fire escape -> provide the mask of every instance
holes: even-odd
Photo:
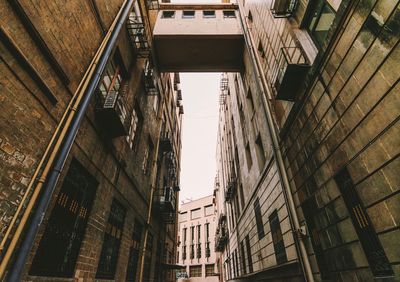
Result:
[[[218,225],[216,230],[215,243],[215,251],[220,252],[222,252],[224,249],[228,241],[228,231],[226,219],[226,215],[222,214],[221,213],[218,221]]]
[[[157,81],[157,76],[155,72],[155,70],[151,65],[149,61],[147,61],[145,67],[143,71],[143,79],[146,93],[151,96],[158,95],[160,94],[159,87]]]
[[[230,161],[230,165],[229,176],[225,191],[225,201],[228,202],[232,201],[235,194],[237,190],[237,180],[235,167],[233,161]]]
[[[148,58],[150,54],[150,47],[145,29],[145,24],[142,17],[138,16],[133,13],[132,12],[129,16],[127,23],[127,27],[131,43],[136,53],[139,58]]]
[[[219,101],[220,105],[225,105],[226,99],[228,92],[228,79],[225,73],[221,76],[220,87],[220,94]]]
[[[177,178],[177,170],[176,157],[173,148],[173,143],[171,135],[169,132],[165,132],[162,136],[160,140],[160,148],[165,160],[165,166],[167,170],[167,183],[164,185],[162,193],[159,204],[160,208],[160,213],[164,222],[168,224],[174,223],[176,218],[176,194],[179,190],[179,188],[176,184]]]

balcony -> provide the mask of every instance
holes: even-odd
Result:
[[[105,95],[100,91],[97,92],[96,99],[96,116],[100,123],[107,133],[109,137],[113,138],[121,136],[127,135],[129,129],[127,113],[127,105],[123,95],[126,87],[122,86],[125,87],[119,91],[111,91]]]
[[[170,213],[175,212],[176,208],[176,200],[175,193],[173,187],[164,187],[164,193],[160,198],[160,207],[162,212],[165,212]]]
[[[148,58],[150,53],[150,48],[147,37],[145,29],[145,26],[142,17],[138,16],[137,16],[133,13],[131,13],[128,19],[127,24],[127,28],[129,35],[130,40],[132,45],[135,50],[136,53],[139,58]]]
[[[173,150],[172,134],[169,132],[164,132],[166,133],[162,134],[160,142],[160,147],[162,151],[167,152],[172,152]]]
[[[297,0],[274,0],[272,4],[271,11],[274,17],[277,18],[290,17],[292,14],[297,3]]]
[[[282,47],[279,54],[277,59],[277,63],[274,70],[272,74],[272,87],[275,93],[276,99],[279,100],[294,101],[296,98],[298,90],[303,82],[305,78],[310,67],[307,59],[302,49],[298,47]]]

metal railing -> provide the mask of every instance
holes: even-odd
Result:
[[[133,46],[136,51],[138,57],[142,58],[146,58],[149,57],[150,52],[150,48],[147,36],[145,29],[145,25],[141,16],[138,16],[132,13],[129,17],[127,21],[127,27],[129,35],[130,40]]]

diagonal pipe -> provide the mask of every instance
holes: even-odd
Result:
[[[10,273],[7,281],[13,282],[17,282],[21,280],[21,276],[38,231],[48,207],[49,203],[54,191],[59,177],[82,122],[84,118],[92,97],[95,92],[107,63],[111,55],[121,30],[125,23],[134,2],[134,0],[127,0],[121,8],[117,22],[111,33],[110,37],[104,48],[103,52],[100,56],[99,60],[95,67],[93,75],[89,79],[88,85],[85,91],[81,103],[78,107],[69,127],[56,158],[53,166],[47,178],[43,187],[43,192],[37,204],[37,207],[33,214],[27,231],[23,241],[21,242],[21,246],[16,256],[13,264],[9,272]]]

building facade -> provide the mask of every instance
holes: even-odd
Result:
[[[179,88],[179,73],[159,73],[152,63],[150,23],[150,11],[143,1],[112,1],[105,4],[93,1],[48,2],[2,1],[0,5],[1,14],[0,137],[0,197],[1,281],[6,275],[5,281],[72,281],[114,280],[119,281],[175,281],[175,273],[167,266],[175,262],[176,249],[177,213],[180,165],[182,107],[182,94]],[[26,215],[33,209],[31,220],[40,209],[46,196],[48,208],[42,210],[44,217],[26,257],[22,268],[16,264],[24,252],[22,243],[32,238],[27,233],[32,224],[25,224]],[[60,171],[56,185],[50,185],[55,170]],[[56,170],[58,161],[62,166]],[[67,139],[72,140],[69,148]]]
[[[213,195],[181,204],[178,217],[179,226],[178,237],[177,260],[178,264],[186,267],[181,269],[178,281],[219,281],[216,265],[216,256],[214,242],[214,235],[216,231],[217,221],[216,212]],[[187,274],[188,279],[184,278]]]
[[[398,59],[399,32],[395,31],[400,13],[398,1],[333,1],[327,0],[305,1],[268,1],[238,0],[238,6],[244,29],[247,47],[244,56],[244,71],[224,74],[221,80],[221,100],[217,155],[218,169],[216,191],[220,224],[226,233],[216,235],[224,281],[276,280],[295,281],[369,281],[382,278],[396,281],[400,277],[398,248],[399,198],[395,187],[399,187],[399,178],[396,174],[399,158],[399,96],[399,71],[395,64]]]

